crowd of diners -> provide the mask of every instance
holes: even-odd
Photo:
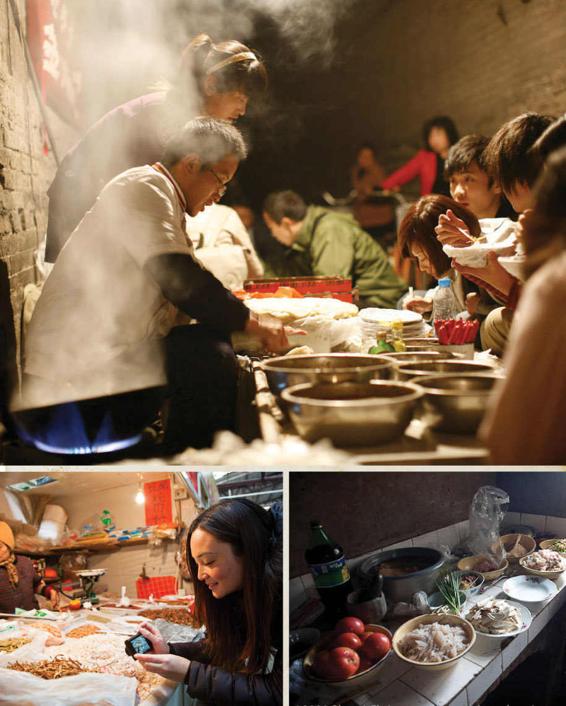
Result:
[[[407,307],[430,319],[435,288],[407,296],[406,263],[410,258],[429,280],[449,276],[461,311],[483,320],[476,346],[502,357],[507,374],[481,432],[495,463],[558,463],[566,461],[566,437],[561,432],[566,405],[566,369],[563,352],[566,327],[561,287],[565,287],[565,228],[564,199],[565,118],[527,112],[501,125],[492,137],[470,134],[460,138],[453,121],[447,116],[432,117],[423,127],[424,147],[402,167],[387,176],[371,143],[362,144],[350,176],[356,193],[351,214],[306,203],[300,194],[285,189],[266,195],[262,216],[273,238],[282,245],[276,257],[261,263],[249,234],[254,215],[244,202],[231,214],[239,225],[227,227],[219,203],[248,150],[234,122],[246,112],[247,102],[266,90],[267,72],[260,55],[236,41],[215,44],[201,34],[185,49],[176,81],[166,89],[139,97],[110,111],[94,125],[62,161],[50,189],[46,260],[52,263],[27,334],[21,409],[38,410],[33,427],[40,430],[45,407],[56,408],[62,420],[86,409],[97,415],[154,417],[166,400],[168,412],[162,451],[166,454],[209,445],[216,430],[234,428],[238,368],[229,335],[239,330],[259,339],[267,352],[286,351],[289,331],[275,318],[253,315],[196,257],[195,219],[206,208],[217,214],[205,229],[223,231],[231,244],[241,248],[250,276],[351,276],[361,306]],[[443,247],[498,241],[511,235],[527,258],[521,280],[503,268],[492,251],[483,268],[462,267],[445,254]],[[381,197],[418,177],[421,199],[412,204],[395,230],[394,259],[383,236],[393,223],[393,207]],[[197,98],[187,87],[197,86]],[[531,423],[529,409],[537,409]]]

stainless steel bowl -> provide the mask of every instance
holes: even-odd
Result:
[[[449,375],[454,374],[465,375],[475,373],[492,373],[495,369],[490,365],[483,363],[471,361],[453,360],[442,360],[438,361],[419,362],[404,364],[394,363],[395,370],[394,372],[396,379],[403,381],[410,381],[417,382],[421,377],[433,375]]]
[[[369,383],[352,383],[348,382],[337,384],[322,383],[297,385],[283,390],[281,396],[286,404],[289,415],[298,433],[303,439],[313,442],[323,438],[328,438],[341,447],[380,445],[401,436],[411,420],[418,401],[424,392],[414,384],[376,380]]]
[[[436,586],[436,581],[445,562],[443,554],[436,549],[423,547],[407,547],[377,553],[367,558],[360,567],[359,571],[362,578],[369,581],[384,562],[396,559],[405,559],[408,563],[415,561],[426,563],[426,567],[416,571],[397,576],[383,576],[383,590],[389,602],[394,603],[401,601],[409,601],[414,593],[418,591],[433,592]]]
[[[434,337],[404,337],[404,342],[408,345],[416,346],[420,345],[431,346],[438,346],[439,342],[438,338]]]
[[[384,358],[392,362],[393,368],[391,375],[392,378],[398,380],[400,379],[398,371],[399,366],[411,363],[420,363],[435,362],[443,360],[454,359],[455,357],[453,353],[430,350],[426,351],[421,350],[417,351],[393,352],[378,354],[379,358]]]
[[[424,396],[421,403],[424,412],[429,418],[430,423],[439,431],[462,434],[475,434],[482,420],[486,410],[489,398],[495,384],[503,376],[496,374],[485,374],[461,375],[457,374],[424,376],[418,378],[418,384],[424,391]]]
[[[312,354],[308,355],[276,357],[262,362],[262,367],[265,372],[270,389],[274,395],[279,396],[284,389],[302,383],[334,383],[349,382],[366,383],[373,379],[389,379],[393,368],[393,362],[374,355],[336,353],[323,355]]]

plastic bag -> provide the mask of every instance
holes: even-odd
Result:
[[[510,499],[506,492],[496,487],[490,486],[482,486],[475,494],[470,508],[468,546],[474,555],[481,555],[496,562],[495,568],[499,567],[504,558],[505,552],[499,540],[500,534],[500,525],[506,513]]]
[[[31,674],[0,668],[0,706],[44,706],[48,704],[52,706],[135,706],[137,681],[135,678],[105,674],[94,674],[86,673],[58,679],[46,680]]]

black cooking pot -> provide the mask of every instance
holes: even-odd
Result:
[[[379,552],[369,557],[362,564],[359,570],[360,580],[369,580],[378,570],[383,578],[383,592],[390,602],[410,601],[413,594],[418,591],[424,591],[428,593],[434,592],[437,578],[444,564],[444,556],[440,551],[430,548],[411,547]],[[424,564],[424,568],[398,576],[386,576],[380,567],[383,563],[393,559],[403,559]]]

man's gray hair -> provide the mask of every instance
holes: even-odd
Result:
[[[208,117],[200,117],[190,121],[180,130],[167,141],[160,161],[165,167],[170,168],[188,155],[196,155],[203,166],[213,165],[229,156],[234,156],[240,161],[247,157],[247,148],[240,132],[237,128],[227,121]]]

